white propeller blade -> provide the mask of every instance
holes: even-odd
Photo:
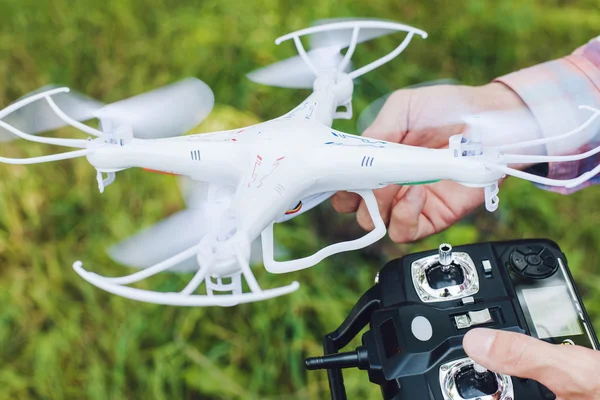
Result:
[[[423,100],[416,106],[423,109],[419,115],[424,115],[419,122],[420,128],[433,128],[465,123],[464,136],[470,139],[478,138],[486,148],[532,140],[540,138],[542,134],[538,122],[547,120],[552,121],[556,120],[556,113],[564,109],[565,104],[558,99],[541,99],[537,105],[538,110],[534,119],[529,109],[523,106],[518,108],[487,111],[479,111],[476,104],[471,104],[470,100],[458,96],[452,99],[452,113],[444,112],[437,103],[438,114],[433,112],[425,113],[426,109],[430,104]],[[596,127],[592,126],[577,136],[553,144],[554,148],[559,149],[561,153],[568,154],[575,151],[599,133]],[[357,124],[357,130],[362,133],[373,123],[387,100],[389,94],[378,99],[365,108],[358,117]],[[576,128],[585,122],[589,117],[589,111],[583,109],[574,111],[565,109],[565,117],[561,122],[560,133]],[[404,89],[412,89],[427,86],[457,84],[454,80],[443,79],[410,86]],[[539,145],[520,150],[520,154],[537,155],[545,155],[547,146]],[[546,109],[545,113],[538,111]]]
[[[246,75],[249,79],[257,83],[284,88],[303,89],[308,89],[312,88],[316,77],[300,56],[295,56],[254,71]],[[308,51],[307,54],[312,63],[319,69],[335,69],[342,61],[343,57],[338,48],[332,47],[321,48]]]
[[[181,135],[198,125],[211,111],[214,105],[214,95],[211,89],[201,80],[194,78],[189,78],[173,84],[127,99],[110,104],[97,111],[94,115],[101,120],[102,128],[105,132],[112,131],[123,125],[131,127],[135,138],[149,139],[166,138]]]
[[[144,269],[170,258],[186,249],[198,244],[207,231],[204,211],[197,208],[180,211],[164,220],[110,248],[107,252],[114,261],[133,268]],[[192,272],[198,269],[197,259],[193,257],[179,263],[168,270],[172,272]],[[253,265],[262,263],[262,247],[259,239],[252,244],[250,264]]]
[[[205,182],[194,180],[188,177],[182,176],[178,178],[178,184],[187,208],[192,209],[198,209],[204,207],[206,204],[208,199],[209,185]],[[232,194],[233,196],[233,189]]]
[[[110,248],[108,254],[117,262],[135,268],[144,269],[165,260],[178,253],[199,243],[206,232],[206,228],[202,226],[203,218],[203,211],[196,209],[187,209],[177,213],[145,230]],[[192,257],[171,268],[170,271],[190,271],[197,270],[198,266],[196,259]]]
[[[2,121],[25,133],[32,134],[36,134],[61,128],[67,125],[52,109],[46,101],[36,101],[25,106],[13,112],[2,119]],[[105,105],[104,104],[80,93],[69,91],[71,92],[54,94],[52,98],[58,107],[70,117],[77,121],[86,121],[95,118],[94,113]],[[0,142],[6,142],[19,138],[4,128],[0,127]],[[60,88],[56,85],[49,85],[28,94],[17,100],[19,101],[39,93],[48,91],[53,88]]]
[[[388,98],[392,93],[392,91],[369,104],[359,115],[357,119],[357,132],[362,133],[372,124],[383,107]],[[451,85],[457,85],[458,81],[451,79],[438,79],[440,80],[429,81],[405,87],[403,89],[412,89],[422,87],[440,85],[448,84]]]
[[[236,189],[193,180],[183,177],[178,180],[187,208],[167,218],[114,246],[107,251],[115,261],[134,268],[144,269],[170,258],[186,249],[198,244],[207,232],[215,226],[215,213],[220,214],[215,209],[215,204],[224,202],[228,205]],[[190,272],[199,269],[195,256],[172,267],[168,271]],[[251,264],[262,263],[262,247],[259,241],[252,244],[251,255]]]

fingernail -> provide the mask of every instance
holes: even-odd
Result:
[[[415,202],[420,200],[422,196],[423,188],[424,187],[418,186],[413,186],[409,188],[409,189],[406,193],[406,199],[411,202]]]
[[[465,350],[471,358],[485,359],[488,355],[496,337],[496,331],[489,329],[480,328],[469,331],[465,336],[463,344]]]

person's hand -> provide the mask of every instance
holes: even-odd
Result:
[[[514,118],[515,112],[520,113],[519,124],[521,131],[533,130],[537,135],[538,125],[521,98],[509,88],[500,83],[493,83],[480,87],[443,85],[396,91],[391,95],[374,122],[362,136],[409,145],[433,148],[446,148],[450,136],[464,132],[468,127],[461,119],[463,115],[509,110]],[[381,215],[388,228],[390,238],[397,243],[411,242],[441,231],[453,224],[484,202],[483,189],[469,188],[452,181],[442,181],[437,183],[419,186],[403,186],[391,185],[375,191]],[[357,220],[364,229],[371,230],[375,228],[364,202],[356,193],[338,192],[331,199],[334,209],[343,213],[357,212]],[[503,138],[486,136],[487,132],[483,132],[488,145],[501,142]]]
[[[528,336],[510,332],[479,328],[470,331],[465,335],[463,346],[469,357],[489,370],[494,372],[522,378],[532,379],[541,383],[557,395],[557,400],[600,400],[600,352],[578,346],[564,345],[553,345]]]

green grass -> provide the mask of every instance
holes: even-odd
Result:
[[[321,353],[320,336],[336,327],[388,258],[433,247],[443,240],[457,244],[475,241],[543,236],[557,241],[563,247],[596,327],[600,328],[600,270],[597,250],[600,239],[597,187],[567,197],[538,190],[526,182],[510,181],[502,188],[500,210],[491,215],[481,210],[451,229],[415,244],[398,246],[384,240],[368,251],[333,257],[312,269],[280,277],[256,270],[263,287],[276,287],[298,279],[303,285],[295,294],[273,301],[224,309],[195,309],[148,305],[108,295],[77,278],[70,265],[80,257],[91,270],[114,275],[124,272],[106,256],[103,249],[184,207],[174,178],[131,170],[120,173],[104,195],[98,194],[93,171],[84,159],[27,167],[0,165],[0,399],[288,399],[327,398],[326,373],[306,373],[302,366],[303,357]],[[355,109],[359,112],[378,97],[394,89],[433,79],[454,78],[465,84],[483,84],[497,76],[566,54],[598,33],[597,0],[555,1],[382,1],[314,2],[215,0],[146,0],[78,1],[0,0],[0,106],[50,82],[62,83],[108,103],[191,75],[210,83],[219,104],[201,130],[241,126],[277,116],[294,107],[308,92],[264,87],[245,80],[244,73],[294,54],[292,45],[274,46],[274,38],[323,18],[361,16],[395,19],[429,31],[428,40],[415,39],[402,57],[365,76],[356,88]],[[311,215],[277,228],[279,239],[295,256],[315,251],[326,242],[360,232],[351,218],[335,215],[326,204]],[[348,372],[346,383],[352,398],[380,398],[362,371]],[[368,44],[356,58],[359,65],[393,48],[398,39],[392,37]],[[29,156],[46,154],[46,147],[16,142],[2,145],[2,156]],[[154,288],[182,283],[184,277],[174,276],[148,283]],[[356,120],[335,125],[353,134]]]

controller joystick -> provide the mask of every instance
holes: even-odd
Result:
[[[452,247],[448,244],[443,244],[439,246],[438,253],[439,260],[438,263],[431,266],[426,270],[428,285],[434,289],[441,289],[462,284],[465,279],[463,270],[460,265],[453,262],[452,255]]]
[[[445,271],[452,263],[452,247],[450,244],[444,243],[439,246],[438,251],[439,262],[444,268],[445,266]]]
[[[439,380],[445,400],[512,400],[514,397],[514,388],[512,380],[509,376],[494,373],[474,362],[469,358],[465,358],[449,362],[441,366]]]
[[[458,393],[462,399],[480,399],[484,396],[488,396],[496,394],[499,390],[496,374],[475,363],[460,370],[455,378],[455,381]]]
[[[453,253],[451,244],[443,243],[438,248],[438,253],[415,261],[412,265],[413,282],[421,300],[425,302],[446,301],[473,295],[479,291],[479,281],[477,272],[474,263],[468,254],[464,253]]]

